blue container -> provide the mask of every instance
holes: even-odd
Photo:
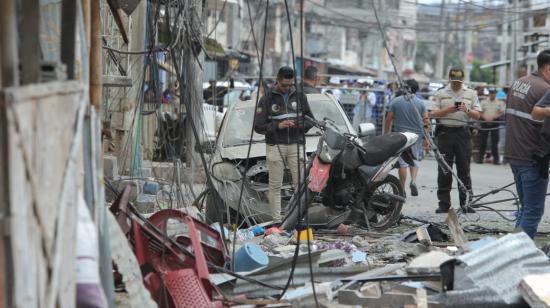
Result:
[[[152,195],[156,195],[160,188],[159,183],[155,182],[145,182],[143,186],[143,193],[146,194]]]
[[[235,266],[235,271],[238,272],[251,271],[269,264],[269,259],[266,253],[262,249],[259,245],[252,243],[245,243],[235,254],[235,258],[234,262]]]

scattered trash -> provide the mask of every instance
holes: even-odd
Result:
[[[268,229],[265,232],[266,235],[270,235],[274,233],[279,234],[283,233],[284,231],[278,227],[272,227]]]
[[[221,225],[217,222],[212,224],[211,223],[211,227],[217,231],[221,234],[222,232],[220,226]],[[226,240],[230,240],[230,234],[229,229],[224,226],[223,228],[225,237]]]
[[[255,237],[255,235],[253,231],[251,231],[244,229],[238,229],[237,232],[237,237],[242,241],[247,241]]]
[[[341,224],[336,229],[338,235],[344,235],[348,234],[350,227],[349,225]]]
[[[468,242],[463,230],[459,222],[458,217],[454,209],[449,209],[447,217],[445,221],[449,227],[453,240],[457,247],[461,249],[467,249]]]
[[[264,227],[260,226],[256,226],[251,229],[252,233],[253,231],[254,236],[257,236],[265,234],[266,231]]]
[[[283,246],[287,245],[291,240],[292,239],[281,234],[273,233],[264,237],[260,244],[270,250],[276,247]]]
[[[369,243],[364,237],[360,236],[354,236],[350,242],[359,248],[364,249],[368,249],[369,245]]]
[[[260,246],[252,243],[245,243],[240,249],[236,251],[234,263],[235,263],[235,271],[240,272],[251,271],[267,265],[269,264],[269,259],[267,255]]]
[[[367,258],[367,254],[365,252],[359,251],[356,251],[352,252],[352,261],[356,263],[362,262],[366,262]]]
[[[296,231],[296,235],[297,241],[299,238],[299,240],[304,242],[310,240],[308,241],[313,241],[313,232],[311,228],[306,229],[308,230],[304,230]]]
[[[152,195],[156,195],[159,190],[159,184],[160,183],[147,181],[147,182],[144,183],[143,188],[143,193],[146,194]]]

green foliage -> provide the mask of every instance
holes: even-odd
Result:
[[[481,69],[480,67],[483,63],[476,59],[474,59],[472,65],[472,69],[470,75],[470,80],[474,82],[485,82],[491,84],[493,83],[493,70],[490,68],[485,69]]]

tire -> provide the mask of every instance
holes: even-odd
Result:
[[[383,181],[374,184],[369,187],[368,198],[366,204],[367,214],[369,218],[369,223],[371,228],[376,231],[383,231],[395,225],[400,219],[403,202],[393,199],[388,200],[384,197],[380,196],[379,193],[386,192],[405,197],[405,193],[398,178],[392,175],[388,175]],[[386,204],[391,203],[385,208],[377,207],[375,202],[382,202]],[[391,191],[386,190],[389,187]]]

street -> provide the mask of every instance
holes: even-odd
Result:
[[[408,187],[409,180],[406,187],[407,197],[407,202],[403,208],[403,215],[438,222],[442,222],[446,219],[446,214],[436,214],[435,210],[437,207],[437,163],[433,157],[429,157],[421,161],[417,181],[419,192],[419,196],[415,197],[410,196],[410,190]],[[509,184],[513,182],[513,176],[509,165],[476,164],[472,162],[471,167],[472,184],[475,195],[479,195],[484,194],[492,190]],[[460,216],[461,222],[467,224],[475,224],[490,228],[496,228],[511,231],[514,229],[514,223],[506,221],[494,212],[477,209],[477,213],[464,215]],[[508,218],[513,220],[515,206],[513,201],[487,205],[499,210],[505,210],[502,214]],[[486,202],[495,200],[508,199],[513,197],[510,192],[502,191],[484,198],[479,202]],[[539,228],[539,232],[550,232],[550,215],[547,209]],[[458,193],[455,180],[453,180],[453,190],[451,194],[453,206],[458,206]],[[508,187],[515,193],[515,185]]]

